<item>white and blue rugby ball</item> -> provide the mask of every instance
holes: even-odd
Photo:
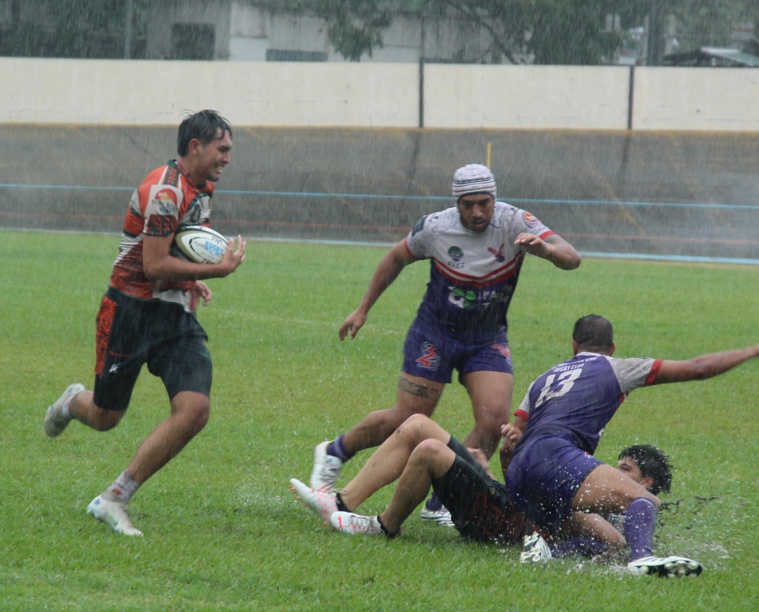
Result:
[[[206,263],[215,264],[221,262],[228,245],[228,240],[218,232],[210,228],[203,226],[195,225],[191,226],[183,226],[176,232],[174,241],[178,255],[196,263]]]

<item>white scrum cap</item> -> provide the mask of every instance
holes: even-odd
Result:
[[[452,194],[457,202],[463,196],[480,193],[486,193],[491,195],[495,201],[496,197],[496,183],[493,175],[489,168],[480,164],[469,164],[456,170],[454,174],[452,186]]]

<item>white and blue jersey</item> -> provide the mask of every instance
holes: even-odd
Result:
[[[431,259],[431,273],[426,292],[417,314],[418,321],[424,325],[444,330],[462,342],[478,342],[507,330],[506,314],[517,283],[525,252],[514,244],[519,233],[530,233],[544,239],[554,233],[530,213],[498,200],[494,206],[493,218],[486,230],[478,233],[469,230],[462,225],[458,208],[454,207],[421,218],[406,239],[406,248],[416,259]]]

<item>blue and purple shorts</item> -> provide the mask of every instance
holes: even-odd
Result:
[[[513,374],[513,367],[506,332],[499,333],[485,341],[474,343],[464,343],[448,335],[442,334],[420,323],[418,319],[412,324],[407,334],[403,352],[404,357],[402,372],[446,384],[451,382],[453,369],[459,370],[459,378],[465,374],[478,371],[493,371]]]
[[[572,501],[577,491],[587,476],[602,462],[579,448],[566,437],[558,435],[544,435],[530,441],[515,454],[508,468],[506,483],[509,497],[520,511],[551,535],[556,534],[564,520],[572,514]]]

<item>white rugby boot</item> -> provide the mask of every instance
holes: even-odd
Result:
[[[314,489],[309,487],[297,479],[293,478],[290,481],[290,489],[296,496],[300,500],[310,509],[322,518],[324,524],[330,525],[330,516],[337,511],[336,498],[335,493]]]
[[[314,454],[314,465],[310,481],[310,485],[312,489],[325,492],[331,492],[339,476],[343,463],[341,459],[327,454],[327,448],[330,442],[326,441],[316,446]]]
[[[47,410],[44,420],[44,431],[50,437],[57,437],[67,426],[72,419],[72,417],[64,415],[63,411],[63,407],[67,400],[85,389],[84,384],[76,383],[69,386],[63,393]]]
[[[128,515],[126,504],[114,501],[105,500],[100,494],[87,506],[87,512],[100,521],[106,524],[116,533],[128,536],[143,536],[141,531],[133,527]]]

